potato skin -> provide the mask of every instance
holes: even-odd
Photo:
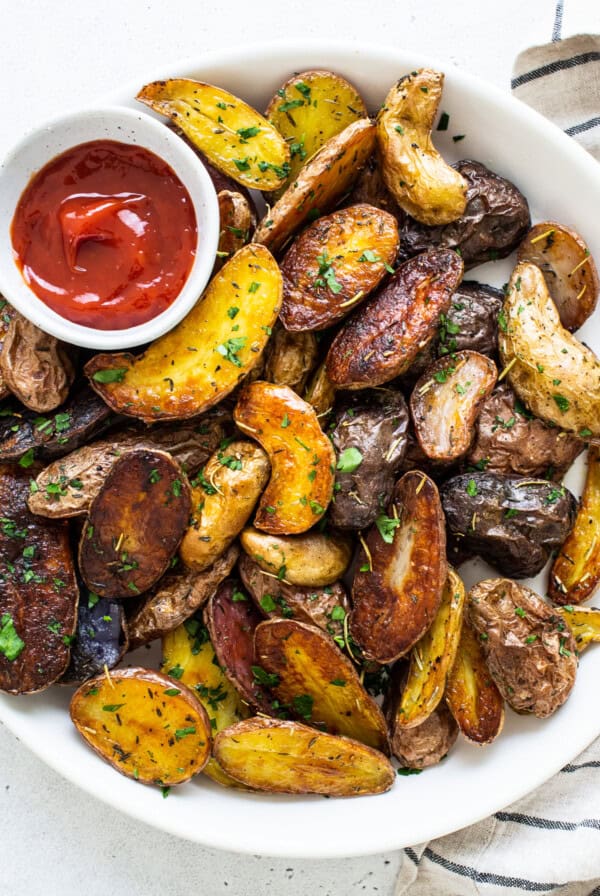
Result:
[[[576,646],[573,636],[564,622],[534,591],[509,579],[494,579],[480,582],[469,592],[467,604],[467,618],[480,639],[488,668],[506,702],[518,713],[533,713],[538,718],[548,717],[565,702],[574,685],[577,668]]]
[[[311,332],[289,332],[279,325],[274,329],[272,337],[265,351],[265,361],[264,376],[266,380],[275,384],[288,386],[301,396],[308,378],[318,362],[318,344],[315,334]]]
[[[438,356],[444,356],[458,351],[471,350],[495,359],[498,353],[498,315],[501,309],[504,296],[502,291],[476,281],[467,281],[463,280],[454,293],[451,304],[446,314],[445,321],[440,324],[440,336],[435,348]]]
[[[402,767],[421,770],[436,765],[445,757],[456,741],[459,728],[444,702],[441,702],[425,720],[415,727],[408,728],[400,726],[398,722],[401,718],[393,708],[389,711],[391,745],[393,754]]]
[[[363,305],[340,330],[329,349],[326,364],[327,375],[335,387],[349,389],[356,389],[380,385],[405,372],[419,352],[433,339],[437,332],[439,316],[448,310],[453,292],[459,284],[463,271],[462,259],[450,250],[434,250],[410,260],[399,267],[382,290]]]
[[[214,271],[219,270],[228,258],[230,258],[250,240],[256,223],[256,214],[248,199],[242,193],[223,190],[217,194],[220,219],[220,231],[217,256]]]
[[[579,655],[585,650],[590,643],[600,641],[600,609],[586,606],[578,606],[566,605],[568,606],[559,607],[557,611],[562,618],[573,635],[577,646],[577,650]]]
[[[100,598],[94,604],[91,594],[84,590],[79,599],[77,614],[77,625],[74,642],[71,648],[69,665],[60,680],[61,684],[80,683],[94,676],[101,674],[105,667],[111,669],[117,665],[128,650],[129,644],[126,620],[122,604]]]
[[[397,221],[387,213],[368,205],[363,204],[345,208],[319,218],[298,236],[286,253],[281,265],[283,280],[283,299],[280,317],[285,328],[291,331],[320,330],[331,326],[344,317],[378,286],[395,260],[399,245]],[[372,253],[373,261],[369,261],[364,252]],[[325,278],[325,274],[334,271],[330,281]]]
[[[314,587],[331,585],[342,577],[350,563],[352,555],[352,547],[350,541],[339,533],[332,533],[328,535],[311,532],[293,536],[276,536],[261,532],[252,527],[248,527],[240,534],[240,541],[243,549],[265,572],[274,574],[287,584]]]
[[[304,392],[304,398],[314,409],[320,419],[327,417],[332,409],[334,403],[336,392],[336,388],[330,380],[327,374],[326,368],[326,364],[322,363],[317,369],[311,378]]]
[[[4,297],[0,293],[0,357],[1,355],[3,343],[13,316],[14,310]],[[0,365],[0,401],[10,394],[10,390],[4,380]]]

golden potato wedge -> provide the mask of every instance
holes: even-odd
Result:
[[[94,751],[119,772],[142,783],[166,787],[184,782],[202,770],[209,760],[211,748],[211,726],[205,710],[193,691],[178,681],[155,671],[141,668],[119,669],[89,680],[74,693],[70,707],[71,718],[77,730]]]
[[[326,361],[327,375],[335,388],[356,389],[380,385],[406,372],[420,351],[425,348],[438,332],[440,318],[449,308],[453,292],[459,284],[463,273],[462,259],[452,250],[436,249],[419,255],[400,266],[384,287],[363,306],[343,325],[330,346]]]
[[[260,443],[267,453],[271,466],[271,478],[261,497],[254,522],[256,528],[273,535],[303,533],[316,524],[326,511],[333,493],[335,456],[331,443],[321,429],[314,409],[290,388],[260,381],[245,385],[240,394],[234,412],[234,420],[239,428]]]
[[[201,484],[194,487],[192,493],[192,511],[189,524],[179,548],[179,555],[186,566],[197,571],[207,569],[224,553],[245,525],[269,478],[270,468],[267,454],[256,444],[239,440],[232,442],[212,455],[202,473]]]
[[[468,451],[475,432],[475,424],[482,404],[492,391],[497,379],[497,367],[491,359],[475,351],[466,350],[439,359],[419,378],[411,394],[410,407],[416,435],[421,448],[430,459],[441,462],[453,462]]]
[[[384,755],[370,747],[347,738],[319,732],[301,723],[256,717],[237,724],[216,735],[214,746],[214,756],[228,774],[250,787],[269,792],[298,793],[316,793],[329,796],[346,797],[380,793],[390,789],[395,779],[394,769]]]
[[[352,555],[351,541],[338,533],[328,534],[309,533],[295,536],[276,536],[261,532],[252,527],[247,527],[240,535],[241,547],[259,565],[261,569],[288,584],[315,587],[331,585],[342,577],[350,562]]]
[[[302,167],[324,143],[358,119],[367,117],[367,111],[359,92],[345,79],[329,71],[311,70],[294,75],[276,93],[268,105],[265,115],[289,144],[291,156],[289,175],[285,184],[274,193],[274,199],[279,198],[286,186],[293,182]]]
[[[256,224],[256,216],[247,198],[240,193],[226,190],[222,190],[217,195],[220,219],[220,232],[215,271],[220,269],[226,260],[234,256],[236,252],[249,242],[251,235]]]
[[[279,311],[282,293],[282,278],[275,260],[263,246],[251,244],[242,248],[212,279],[203,297],[178,326],[154,342],[142,355],[136,356],[126,353],[96,355],[86,364],[85,371],[92,386],[113,410],[150,422],[162,419],[183,419],[194,416],[219,403],[258,362]]]
[[[131,598],[149,589],[164,573],[177,549],[186,527],[191,507],[190,488],[180,467],[167,452],[144,449],[128,452],[118,460],[107,477],[103,487],[93,502],[79,543],[79,567],[82,578],[90,590],[104,597]]]
[[[314,409],[318,418],[324,418],[329,414],[333,407],[337,390],[327,375],[326,364],[322,363],[317,369],[308,384],[304,394],[304,398]]]
[[[469,741],[483,745],[491,743],[501,732],[504,722],[504,701],[487,667],[481,645],[473,630],[465,619],[463,624],[455,660],[447,680],[445,698],[447,704],[462,733]]]
[[[274,252],[280,249],[304,223],[331,209],[346,193],[373,151],[375,143],[375,125],[368,119],[360,119],[347,126],[344,130],[328,140],[305,165],[288,188],[260,222],[254,237],[256,243],[262,243]]]
[[[562,617],[574,637],[578,653],[581,654],[587,647],[590,643],[600,641],[600,609],[592,607],[584,607],[568,605],[559,608],[558,612]]]
[[[595,263],[583,238],[575,231],[565,226],[549,221],[537,223],[529,232],[518,249],[518,261],[534,264],[541,269],[551,297],[557,309],[563,327],[572,332],[578,329],[592,314],[596,306],[600,289],[600,281]]]
[[[557,554],[550,573],[549,596],[555,604],[580,604],[590,597],[600,582],[600,448],[592,445],[588,452],[586,482],[573,528]]]
[[[146,84],[135,98],[175,123],[195,146],[220,170],[237,182],[249,188],[272,191],[284,183],[290,171],[290,151],[285,141],[274,126],[249,105],[222,88],[189,79],[172,79]]]
[[[421,69],[402,78],[391,88],[378,115],[377,122],[377,142],[384,182],[401,208],[417,220],[426,225],[442,225],[457,220],[466,210],[468,183],[458,171],[445,162],[432,143],[431,133],[441,99],[444,80],[443,73],[428,69]]]
[[[346,316],[378,286],[387,271],[392,272],[399,245],[398,226],[395,218],[388,213],[362,203],[342,209],[320,218],[304,230],[287,251],[281,265],[283,280],[283,299],[280,318],[285,328],[291,331],[319,330],[327,328]]]
[[[274,677],[273,692],[293,715],[331,733],[347,736],[385,752],[389,751],[386,724],[380,708],[364,689],[353,664],[336,646],[330,637],[314,626],[288,619],[273,619],[261,623],[255,630],[255,654],[257,663],[268,673]]]
[[[288,386],[301,396],[308,378],[318,361],[318,344],[315,334],[310,332],[289,332],[281,326],[277,326],[265,352],[265,361],[264,376],[266,380],[275,384]]]
[[[401,727],[412,728],[422,724],[434,710],[443,698],[449,673],[455,661],[461,630],[465,597],[465,586],[455,570],[449,567],[447,580],[443,590],[440,606],[431,626],[428,630],[412,649],[407,681],[402,693],[399,709],[398,723]]]
[[[417,470],[405,474],[397,483],[387,512],[380,515],[363,540],[352,590],[353,610],[350,619],[350,633],[367,658],[382,663],[391,662],[408,652],[423,636],[436,617],[447,577],[445,521],[437,487],[426,475]]]
[[[499,351],[509,382],[519,397],[536,416],[583,438],[600,439],[600,361],[592,351],[580,342],[562,326],[557,309],[551,298],[542,271],[533,264],[522,262],[515,267],[508,286],[502,311],[499,318]]]

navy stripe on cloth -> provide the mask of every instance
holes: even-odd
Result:
[[[527,826],[540,828],[546,830],[574,831],[583,828],[588,828],[600,830],[600,819],[583,819],[577,822],[570,822],[547,819],[535,816],[531,816],[519,813],[502,812],[498,812],[494,815],[498,820],[506,822],[513,822]]]
[[[563,0],[558,0],[556,5],[555,16],[552,34],[552,42],[558,42],[561,40],[563,9]]]
[[[572,773],[581,769],[590,768],[600,768],[600,760],[595,760],[593,761],[586,762],[579,764],[567,764],[560,772],[567,773]]]
[[[542,77],[563,70],[565,70],[592,62],[596,62],[600,61],[600,52],[596,51],[591,51],[563,60],[558,60],[539,67],[516,77],[511,80],[511,88],[514,89],[525,84]]]
[[[435,853],[429,847],[424,850],[424,856],[434,863],[453,873],[470,879],[478,883],[488,883],[499,887],[521,889],[526,892],[544,892],[560,888],[564,884],[534,881],[522,878],[510,877],[503,875],[478,871],[474,868],[451,861]],[[407,854],[415,864],[419,864],[416,854],[412,850],[406,849]]]
[[[589,130],[600,125],[600,115],[593,118],[565,129],[565,133],[570,136],[572,136]]]

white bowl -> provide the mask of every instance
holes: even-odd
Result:
[[[147,113],[114,105],[94,108],[53,119],[21,140],[0,165],[0,292],[22,314],[42,329],[64,341],[88,348],[111,350],[123,349],[152,341],[175,326],[189,311],[201,295],[213,269],[219,234],[219,213],[215,189],[204,165],[191,148],[173,131]],[[189,192],[196,216],[197,230],[196,254],[188,277],[180,293],[165,311],[143,324],[119,330],[101,330],[74,323],[61,316],[39,299],[26,283],[15,262],[10,233],[11,222],[20,196],[34,174],[54,157],[77,145],[98,139],[107,139],[141,146],[157,155],[171,167]]]

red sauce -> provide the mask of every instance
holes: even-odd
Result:
[[[181,291],[193,265],[197,236],[196,218],[189,193],[169,165],[147,149],[108,140],[99,140],[80,145],[61,154],[36,173],[21,196],[12,223],[11,235],[16,261],[28,286],[42,301],[61,316],[78,324],[104,330],[119,330],[142,324],[165,311]]]

